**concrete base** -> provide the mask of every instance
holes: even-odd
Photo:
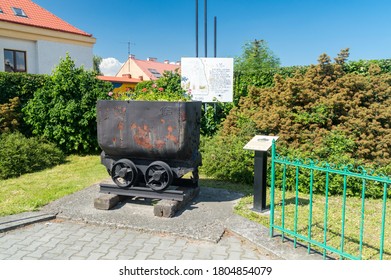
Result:
[[[182,209],[192,200],[197,197],[200,191],[200,187],[192,188],[181,187],[177,189],[183,191],[183,201],[167,200],[165,199],[159,200],[157,204],[155,204],[153,210],[154,216],[161,217],[169,218],[175,216],[176,212]],[[113,208],[121,201],[129,197],[119,195],[115,194],[100,194],[100,196],[94,199],[94,208],[101,210],[109,210]]]
[[[155,205],[154,206],[154,215],[160,217],[164,217],[169,218],[174,216],[177,211],[185,207],[188,202],[189,202],[196,197],[197,197],[200,191],[200,187],[195,187],[197,188],[185,188],[181,189],[184,191],[184,196],[182,201],[165,200],[161,200]]]
[[[94,199],[94,207],[97,209],[104,210],[108,210],[116,206],[123,198],[123,197],[118,195],[112,194],[101,194],[99,197]]]

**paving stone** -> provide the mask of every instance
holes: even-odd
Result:
[[[233,251],[231,252],[229,252],[228,257],[227,259],[230,260],[240,260],[242,255],[242,253],[241,252]]]
[[[7,260],[11,258],[11,255],[9,254],[4,253],[6,252],[0,252],[0,260]]]
[[[98,260],[106,254],[104,253],[96,252],[92,252],[88,258],[87,256],[87,260]]]
[[[149,255],[151,255],[151,253],[138,252],[134,258],[134,260],[147,260]]]
[[[191,260],[195,259],[196,253],[191,252],[187,252],[185,250],[182,254],[182,259],[185,260]]]
[[[212,254],[212,259],[215,260],[224,260],[228,257],[227,256],[226,254],[222,255],[216,254]]]
[[[150,255],[149,259],[156,260],[161,260],[165,259],[165,255],[167,252],[166,250],[156,249],[155,249],[152,255]]]
[[[118,257],[122,252],[122,250],[117,250],[111,249],[106,255],[101,258],[101,259],[106,260],[116,260]]]
[[[75,256],[82,258],[87,259],[90,255],[96,248],[87,246],[84,246],[79,252],[75,253],[74,257]]]
[[[225,236],[217,243],[190,239],[172,235],[140,232],[128,229],[109,228],[102,226],[75,223],[70,221],[64,221],[49,224],[41,223],[8,232],[0,237],[0,247],[6,250],[0,255],[0,259],[36,259],[53,260],[80,259],[97,260],[101,259],[108,260],[131,260],[135,259],[142,260],[177,260],[181,259],[186,260],[198,259],[202,260],[217,259],[262,259],[263,257],[256,247],[235,236]]]

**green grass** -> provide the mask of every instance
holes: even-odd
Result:
[[[381,230],[382,199],[365,199],[364,234],[362,252],[362,259],[379,259],[379,254]],[[348,197],[346,201],[345,224],[344,235],[345,233],[344,250],[354,256],[359,256],[359,252],[361,213],[361,198],[355,197]],[[326,245],[340,249],[341,242],[342,220],[342,196],[330,196],[328,203],[327,227],[326,238]],[[311,239],[323,243],[324,233],[325,201],[325,195],[313,195],[313,212],[311,232]],[[253,203],[253,195],[248,195],[241,199],[235,209],[236,213],[269,228],[269,216],[251,211]],[[308,236],[309,202],[309,195],[299,193],[299,198],[297,232],[302,235]],[[285,199],[285,222],[284,227],[294,232],[295,200],[295,193],[291,191],[287,191]],[[391,260],[391,225],[390,221],[391,213],[391,208],[387,204],[383,259]],[[282,225],[282,198],[281,191],[277,190],[275,198],[275,224]],[[270,196],[268,192],[268,200],[267,202],[270,206]],[[318,251],[323,252],[320,248],[312,247]],[[275,234],[281,235],[281,233],[276,229]],[[335,254],[330,256],[338,258]]]
[[[59,165],[50,169],[30,174],[26,174],[16,178],[4,180],[0,180],[0,216],[15,214],[28,211],[36,211],[41,207],[55,200],[85,188],[109,176],[103,165],[101,165],[99,156],[69,156],[64,164]]]
[[[99,156],[69,156],[66,163],[43,171],[24,175],[15,179],[0,180],[0,216],[38,210],[43,206],[55,200],[80,190],[109,177],[103,165],[101,165]],[[363,246],[363,259],[379,259],[379,253],[382,201],[377,199],[365,199],[365,224]],[[269,215],[260,214],[251,210],[253,206],[252,186],[216,180],[201,176],[200,181],[201,186],[225,189],[242,193],[244,196],[235,207],[235,212],[240,215],[265,226],[269,228]],[[348,197],[346,204],[345,242],[344,249],[354,255],[358,255],[361,208],[361,199],[356,197]],[[330,196],[329,201],[327,239],[327,246],[339,248],[341,240],[340,236],[341,230],[341,210],[342,200],[341,196]],[[311,230],[311,238],[323,243],[324,231],[324,215],[325,197],[321,195],[313,195],[313,218]],[[308,235],[309,194],[299,194],[298,219],[298,234]],[[285,227],[293,231],[294,226],[295,193],[287,190],[286,194],[285,217]],[[391,208],[388,204],[385,234],[385,245],[383,259],[391,259]],[[276,191],[275,223],[281,225],[281,191]],[[267,204],[270,205],[270,194],[268,189]]]

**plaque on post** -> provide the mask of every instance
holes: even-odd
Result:
[[[266,207],[266,199],[267,165],[267,152],[270,148],[272,146],[273,140],[276,140],[280,137],[276,136],[255,135],[244,147],[244,149],[249,150],[255,151],[254,162],[254,190],[253,211],[260,212],[264,212],[268,210]]]

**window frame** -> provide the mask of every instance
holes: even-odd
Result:
[[[27,73],[27,51],[8,49],[4,49],[4,71],[6,72],[23,73]],[[13,62],[14,67],[13,71],[7,71],[6,66],[6,61],[5,56],[6,51],[14,53],[13,54],[13,59],[12,64]],[[19,69],[17,63],[17,53],[21,53],[23,54],[24,62],[24,69],[22,70]]]
[[[14,13],[15,16],[23,17],[28,18],[27,14],[26,14],[22,8],[12,7],[12,9]]]
[[[148,68],[148,70],[155,78],[159,78],[163,76],[162,75],[160,72],[153,68]]]

